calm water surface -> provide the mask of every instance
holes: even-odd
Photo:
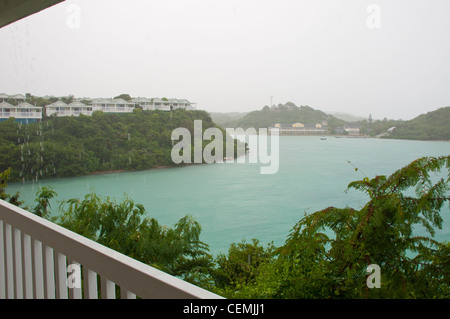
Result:
[[[212,253],[226,252],[231,243],[256,238],[265,243],[273,241],[275,245],[282,245],[291,229],[304,215],[330,206],[359,208],[367,202],[367,196],[357,191],[344,192],[350,181],[378,175],[388,175],[419,157],[448,155],[450,151],[450,142],[409,141],[374,139],[329,137],[325,141],[316,136],[280,136],[279,171],[272,175],[260,175],[260,164],[214,164],[121,173],[113,173],[71,178],[63,178],[12,184],[8,187],[8,192],[20,191],[22,200],[32,207],[38,190],[41,186],[51,186],[58,194],[51,207],[56,211],[60,201],[72,198],[81,198],[92,191],[120,200],[126,194],[136,202],[144,205],[149,216],[156,218],[161,224],[172,226],[182,217],[188,214],[193,215],[202,225],[202,240],[209,244]],[[450,241],[450,211],[447,205],[441,212],[445,220],[443,230],[437,233],[436,239]]]

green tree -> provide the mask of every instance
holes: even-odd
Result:
[[[116,99],[120,99],[118,98],[125,100],[125,101],[129,101],[131,100],[131,96],[128,94],[121,94],[113,98]]]
[[[448,194],[450,173],[434,183],[431,174],[450,167],[450,157],[420,158],[389,176],[378,176],[369,180],[368,178],[350,183],[349,187],[366,193],[371,200],[360,210],[349,208],[340,209],[331,207],[307,216],[297,224],[290,236],[286,246],[296,245],[298,241],[309,241],[316,252],[325,252],[321,260],[329,260],[326,271],[333,276],[331,286],[334,292],[345,297],[382,297],[401,298],[410,296],[426,298],[436,297],[436,286],[440,280],[444,280],[450,269],[450,265],[437,265],[430,256],[448,251],[448,247],[433,240],[435,228],[442,228],[442,218],[439,213],[445,202],[449,200]],[[382,290],[369,290],[365,285],[366,269],[369,264],[378,264],[382,270]],[[418,224],[423,226],[431,237],[417,236],[413,230]],[[415,196],[410,196],[410,191],[415,188]]]
[[[96,193],[86,195],[84,199],[72,199],[62,202],[60,206],[62,213],[57,220],[60,225],[99,243],[175,276],[179,276],[185,280],[198,284],[205,281],[211,264],[211,257],[208,252],[208,246],[200,240],[201,226],[190,216],[186,216],[178,221],[173,228],[160,225],[155,218],[143,218],[146,209],[127,197],[123,201],[118,202],[109,198],[102,199]]]
[[[50,200],[56,196],[57,196],[57,193],[50,187],[45,187],[43,186],[36,194],[37,198],[35,200],[37,203],[33,210],[34,214],[35,214],[41,217],[48,218],[50,213],[49,208],[51,207],[50,202]]]
[[[257,239],[253,239],[251,243],[247,243],[244,239],[239,243],[235,243],[231,244],[227,255],[223,254],[219,254],[215,260],[216,266],[211,272],[212,277],[215,284],[213,289],[219,294],[223,296],[245,298],[251,296],[247,290],[246,292],[246,287],[250,285],[255,285],[261,270],[262,265],[271,262],[274,255],[275,248],[271,242],[265,249]]]
[[[11,169],[9,167],[8,169],[2,172],[0,172],[0,199],[3,200],[7,201],[12,204],[20,207],[24,202],[19,200],[20,193],[18,192],[17,192],[13,195],[8,194],[6,193],[6,189],[9,179],[11,173]]]
[[[62,101],[67,104],[68,104],[72,103],[75,99],[74,95],[71,94],[65,97],[62,97],[61,100]]]

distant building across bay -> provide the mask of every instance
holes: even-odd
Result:
[[[316,135],[321,135],[330,133],[327,121],[321,121],[321,123],[311,124],[296,123],[292,124],[283,124],[277,123],[272,126],[268,128],[269,134],[276,128],[280,135],[309,135],[307,134]],[[360,128],[358,124],[349,123],[343,127],[336,127],[333,132],[335,134],[340,134],[353,135],[355,136],[360,134]]]
[[[276,123],[273,127],[269,127],[269,134],[273,129],[277,128],[280,135],[288,135],[293,134],[291,135],[312,134],[326,134],[328,131],[327,127],[327,123],[325,122],[314,124],[306,124],[300,123],[288,124],[284,124]]]

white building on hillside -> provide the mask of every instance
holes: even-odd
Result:
[[[153,98],[152,101],[152,108],[153,110],[157,110],[170,111],[170,105],[169,101],[166,101],[159,98]]]
[[[169,99],[169,103],[173,106],[173,109],[183,108],[187,110],[195,110],[196,104],[191,102],[186,99]]]
[[[15,119],[15,121],[22,123],[31,123],[39,121],[42,119],[42,108],[40,107],[34,106],[26,102],[22,102],[15,106],[7,102],[3,101],[0,104],[0,122],[4,121],[11,117]]]
[[[149,98],[143,98],[135,98],[130,101],[135,103],[141,107],[145,110],[157,110],[170,111],[172,106],[173,111],[174,110],[179,108],[183,108],[187,110],[195,110],[196,103],[192,103],[185,99],[171,99]]]
[[[124,100],[119,98],[120,99],[94,99],[92,102],[92,111],[96,111],[98,110],[102,111],[106,113],[132,113],[135,107],[135,103],[131,102],[128,102]]]
[[[49,116],[56,114],[56,116],[78,116],[82,114],[88,116],[92,115],[92,106],[86,105],[78,101],[75,101],[69,104],[65,103],[59,100],[46,106],[46,115]]]
[[[345,126],[344,125],[344,130],[350,135],[359,135],[360,133],[360,128],[358,124],[354,123],[350,123]]]
[[[144,110],[152,110],[153,108],[152,109],[153,104],[152,99],[143,97],[138,97],[140,98],[135,98],[131,99],[131,103],[132,102],[139,106]]]

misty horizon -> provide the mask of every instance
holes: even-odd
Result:
[[[0,81],[0,93],[86,97],[112,97],[127,93],[134,97],[184,98],[197,104],[197,108],[213,113],[250,112],[271,104],[277,105],[291,102],[298,106],[306,105],[329,114],[345,113],[364,118],[369,117],[409,120],[417,116],[449,105],[450,95],[447,85],[450,81],[450,44],[448,40],[450,2],[443,0],[430,2],[418,1],[338,1],[195,1],[105,1],[69,0],[0,29],[2,77]]]

